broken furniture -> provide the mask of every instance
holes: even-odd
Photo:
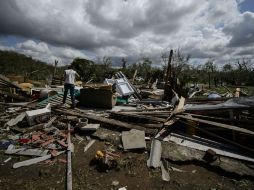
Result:
[[[79,99],[81,106],[87,107],[102,108],[112,109],[116,103],[116,99],[117,99],[116,95],[113,93],[111,85],[86,85],[88,86],[84,86],[80,91],[80,95]]]

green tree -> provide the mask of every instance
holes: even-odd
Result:
[[[92,61],[85,59],[75,58],[71,64],[78,73],[80,76],[82,81],[86,82],[90,80],[95,78],[94,72],[95,70],[95,63]]]
[[[221,72],[222,81],[226,82],[226,84],[230,84],[234,85],[235,83],[235,72],[234,68],[231,63],[228,63],[224,65]]]
[[[208,78],[209,88],[211,88],[211,79],[215,72],[217,68],[216,67],[212,61],[210,59],[209,61],[205,63],[204,68],[205,72],[208,74]]]

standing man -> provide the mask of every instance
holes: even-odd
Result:
[[[70,108],[74,109],[75,107],[75,99],[74,94],[75,82],[75,78],[76,76],[79,77],[78,73],[74,70],[73,69],[72,65],[70,65],[66,71],[65,69],[64,76],[64,81],[65,79],[64,86],[64,91],[63,104],[65,104],[68,92],[69,89],[70,91],[71,99],[72,103],[72,107]]]

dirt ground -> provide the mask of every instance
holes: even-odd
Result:
[[[149,155],[148,151],[136,152],[124,152],[116,147],[112,147],[120,156],[117,169],[113,169],[106,172],[101,172],[96,169],[96,165],[91,165],[91,161],[94,157],[96,150],[102,150],[109,145],[107,143],[97,140],[88,151],[84,153],[84,147],[88,142],[84,140],[80,142],[74,136],[72,140],[75,145],[75,150],[72,156],[73,188],[74,190],[83,189],[100,190],[104,189],[106,190],[117,189],[121,187],[125,187],[129,190],[165,190],[178,190],[183,189],[194,190],[215,190],[222,189],[229,190],[233,189],[250,190],[254,190],[254,180],[228,174],[215,170],[212,168],[207,168],[197,163],[182,164],[169,162],[164,162],[165,167],[174,167],[183,171],[175,171],[169,170],[170,177],[170,181],[166,182],[161,179],[161,169],[150,169],[145,165]],[[30,166],[23,167],[13,170],[12,165],[16,162],[27,159],[29,157],[15,156],[11,156],[13,158],[8,162],[4,164],[3,161],[10,157],[9,155],[4,155],[3,151],[0,152],[0,190],[7,190],[19,189],[26,190],[54,190],[66,189],[66,164],[58,161],[58,158],[66,159],[66,155],[62,155],[55,159],[50,163],[41,163]],[[117,187],[112,186],[113,181],[120,182]]]

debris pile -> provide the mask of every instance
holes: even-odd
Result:
[[[9,158],[4,160],[5,164],[11,161],[13,156],[23,156],[30,157],[18,162],[13,163],[12,168],[17,168],[43,162],[61,162],[67,164],[67,185],[71,190],[72,182],[71,154],[75,149],[70,139],[75,139],[76,144],[85,140],[84,155],[99,141],[105,143],[104,149],[94,151],[91,161],[98,171],[108,172],[113,169],[118,169],[125,164],[124,152],[138,152],[146,155],[146,166],[161,171],[162,181],[170,181],[170,172],[174,171],[183,172],[182,170],[168,166],[172,162],[182,162],[196,161],[242,176],[254,176],[254,144],[253,140],[254,130],[254,97],[249,96],[245,97],[229,98],[223,102],[220,98],[221,103],[213,102],[214,98],[208,98],[204,101],[192,101],[194,91],[190,93],[190,98],[186,99],[182,97],[179,99],[176,93],[173,102],[164,101],[157,99],[142,99],[140,93],[128,80],[122,72],[116,73],[116,79],[106,79],[106,84],[116,84],[116,89],[119,97],[127,97],[128,103],[116,105],[111,102],[113,94],[112,88],[100,87],[100,92],[85,85],[76,95],[81,103],[74,111],[65,105],[61,105],[62,92],[38,102],[26,102],[19,106],[12,104],[4,104],[4,111],[0,114],[1,126],[1,132],[0,147]],[[110,109],[97,109],[105,107],[101,104],[110,102]],[[120,184],[117,180],[112,184],[115,188]],[[0,82],[5,85],[14,85],[10,82]],[[104,91],[110,100],[104,99]],[[200,93],[198,88],[195,94]],[[67,153],[66,159],[62,157]],[[89,101],[86,100],[89,93]],[[90,107],[94,104],[95,109]],[[122,187],[121,190],[129,187]]]

